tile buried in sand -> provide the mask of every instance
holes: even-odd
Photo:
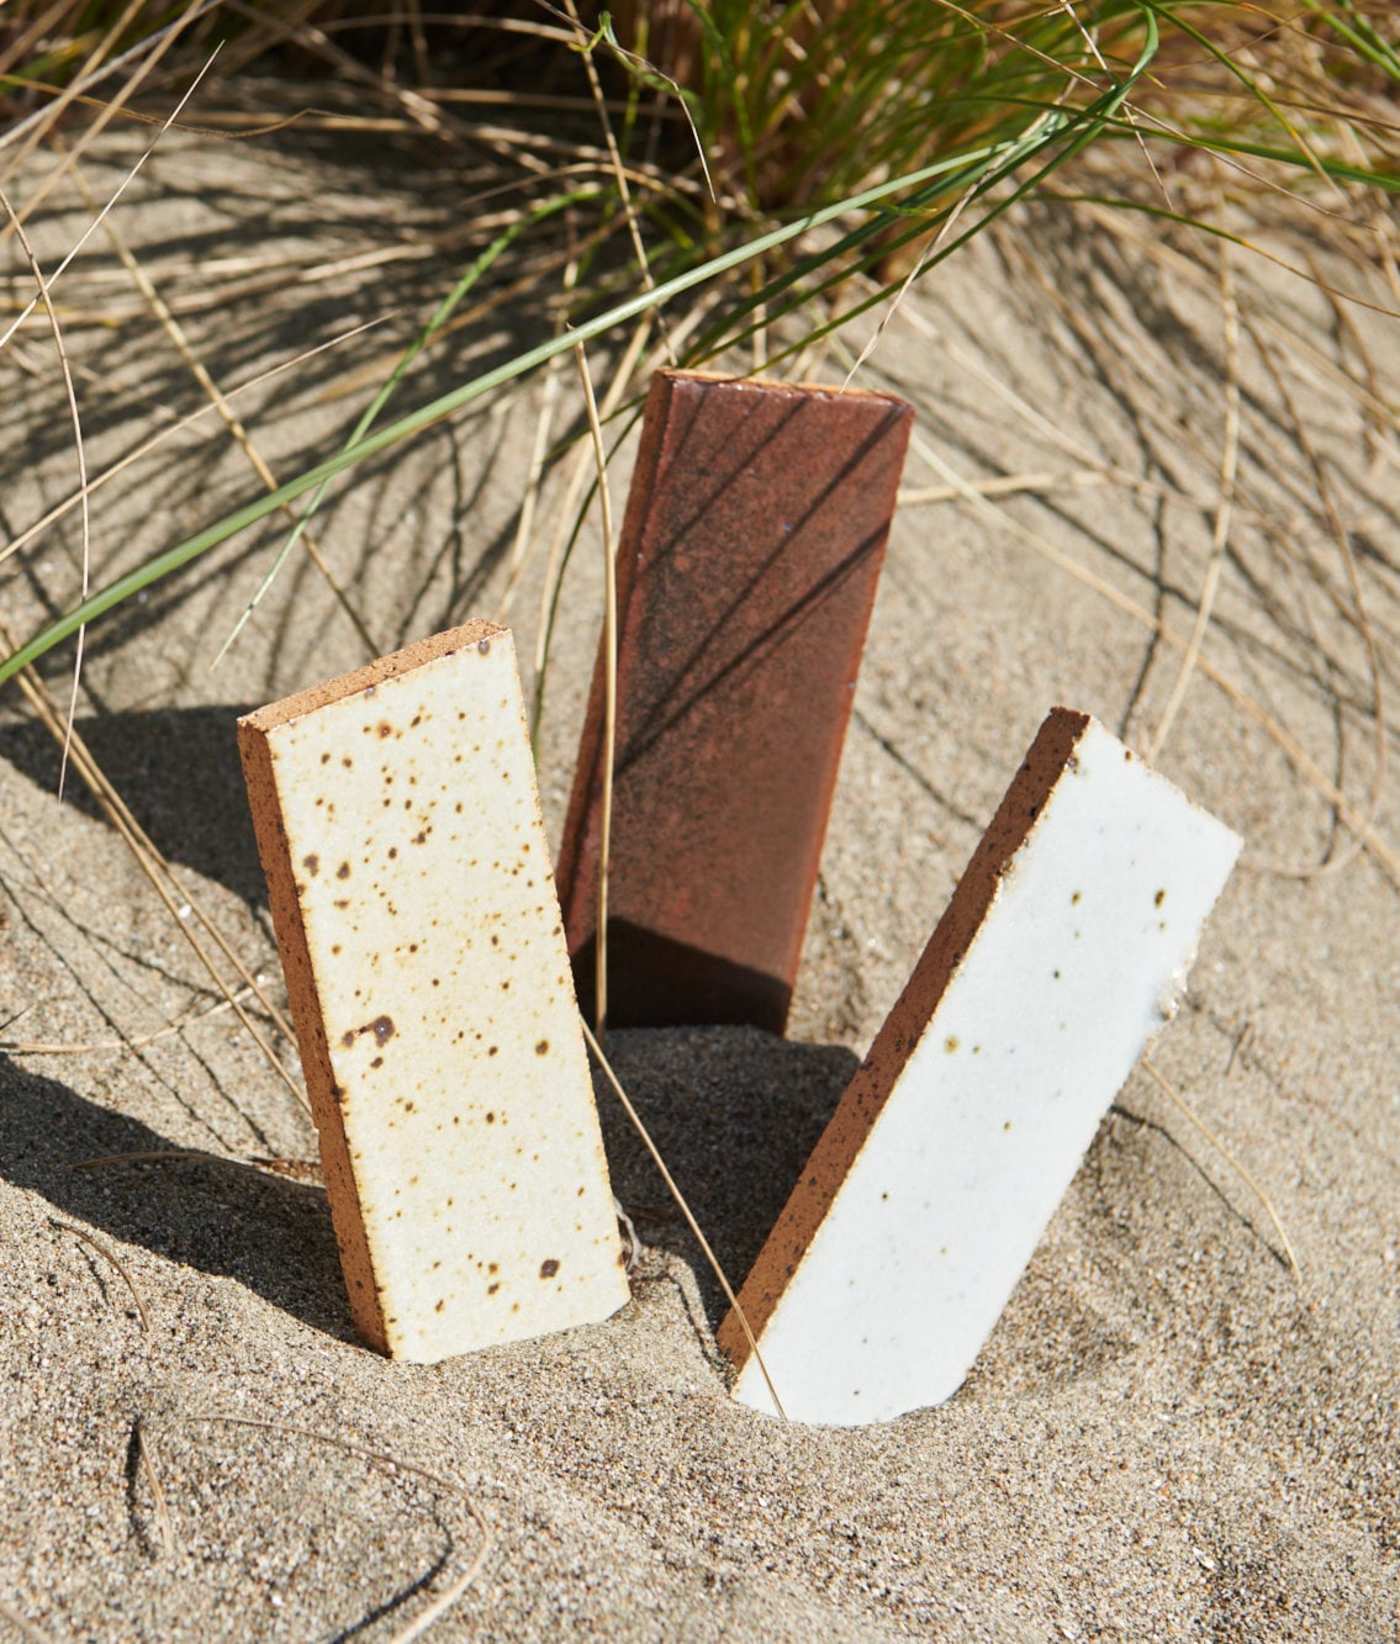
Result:
[[[1241,843],[1234,834],[1146,767],[1090,717],[1058,708],[1048,717],[903,992],[816,1149],[739,1297],[789,1418],[841,1425],[888,1418],[947,1399],[957,1390],[1005,1304],[1108,1107],[1150,1038],[1174,1012],[1204,920],[1230,874]],[[763,1379],[732,1312],[720,1330],[720,1341],[740,1368],[734,1396],[759,1410],[773,1410]]]
[[[912,419],[910,407],[894,397],[664,372],[653,378],[619,551],[618,724],[609,876],[608,1015],[612,1026],[737,1022],[783,1031],[854,689]],[[558,868],[560,895],[581,1004],[591,1013],[602,783],[603,680],[599,656]]]
[[[605,1318],[628,1300],[610,1188],[539,809],[510,632],[475,621],[241,719],[238,737],[355,1324],[367,1341],[396,1358],[425,1361]]]

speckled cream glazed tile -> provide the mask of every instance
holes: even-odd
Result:
[[[425,1361],[605,1318],[628,1300],[617,1228],[539,804],[510,632],[476,621],[248,716],[239,725],[240,748],[356,1325],[367,1341],[396,1358]]]
[[[832,1119],[739,1297],[788,1417],[841,1425],[888,1418],[953,1396],[998,1317],[1108,1107],[1148,1042],[1174,1012],[1204,921],[1233,869],[1241,842],[1086,715],[1059,708],[1049,715],[897,1004]],[[719,1338],[739,1367],[735,1397],[772,1413],[774,1400],[732,1312]]]

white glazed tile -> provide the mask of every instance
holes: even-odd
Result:
[[[953,1396],[990,1332],[1112,1100],[1146,1045],[1175,1009],[1205,919],[1232,870],[1239,838],[1137,760],[1096,721],[1057,709],[1046,725],[907,989],[841,1104],[741,1295],[787,1416],[841,1425],[888,1418]],[[720,1338],[740,1366],[735,1397],[759,1410],[774,1411],[762,1374],[731,1313]]]

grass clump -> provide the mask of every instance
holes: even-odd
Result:
[[[543,100],[569,105],[567,133],[546,152],[598,155],[581,168],[541,163],[517,183],[522,245],[565,221],[573,246],[572,335],[560,334],[394,418],[371,423],[463,291],[445,292],[342,450],[116,579],[38,631],[0,666],[0,682],[85,625],[240,531],[583,341],[645,319],[669,300],[705,287],[721,299],[678,358],[697,365],[744,345],[770,365],[813,349],[857,315],[890,300],[1012,209],[1034,199],[1052,207],[1125,209],[1248,244],[1300,231],[1387,266],[1400,303],[1384,203],[1400,187],[1392,97],[1400,74],[1381,0],[1303,0],[1280,9],[1166,0],[1083,0],[1026,6],[1007,0],[817,0],[754,6],[733,0],[581,11],[542,5],[526,19],[488,12],[454,20],[410,4],[388,16],[352,4],[186,7],[103,3],[50,7],[20,0],[3,65],[12,100],[42,107],[50,81],[88,85],[133,41],[188,29],[147,93],[177,77],[218,32],[233,30],[233,61],[308,53],[432,135],[444,159],[469,138],[438,79],[466,72],[476,90],[519,100],[518,119]],[[592,170],[587,188],[558,186],[560,170]],[[596,71],[585,85],[579,55]],[[480,86],[483,61],[497,81]]]

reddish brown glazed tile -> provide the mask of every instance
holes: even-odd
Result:
[[[653,379],[619,552],[618,728],[609,877],[608,1018],[613,1026],[738,1022],[782,1032],[787,1015],[858,670],[912,421],[911,407],[893,396],[665,372]],[[559,890],[581,1003],[592,1009],[602,773],[603,681],[599,656],[558,868]]]

